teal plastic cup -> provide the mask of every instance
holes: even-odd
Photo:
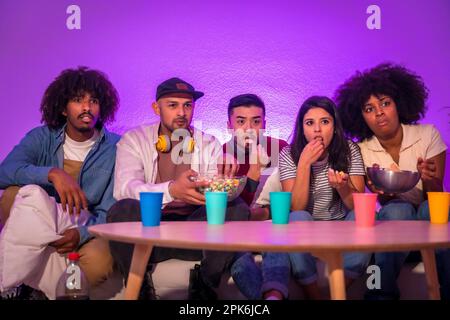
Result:
[[[143,226],[149,227],[150,226],[160,226],[161,212],[163,193],[161,192],[140,192],[140,200],[141,218]]]
[[[206,192],[205,195],[206,201],[206,205],[207,223],[210,224],[217,225],[224,224],[227,206],[227,202],[228,192]]]
[[[289,215],[291,206],[291,202],[292,192],[270,192],[270,204],[272,219],[272,224],[288,224],[289,220]]]

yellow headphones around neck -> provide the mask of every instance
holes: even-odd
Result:
[[[157,150],[164,153],[167,153],[171,151],[172,146],[170,137],[167,135],[159,135],[158,138],[157,142],[155,145]],[[183,153],[192,153],[194,150],[195,145],[195,141],[191,136],[187,136],[183,138],[182,145],[183,143],[182,149]]]

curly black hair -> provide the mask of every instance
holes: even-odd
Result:
[[[362,72],[358,72],[339,87],[336,91],[334,100],[335,100],[338,108],[338,112],[346,133],[350,138],[355,138],[359,141],[372,137],[374,134],[370,129],[363,118],[362,111],[365,104],[369,99],[371,95],[379,97],[382,95],[390,96],[394,101],[396,105],[400,123],[405,124],[413,124],[424,117],[427,108],[426,103],[428,96],[428,91],[421,77],[402,66],[390,63],[383,63],[373,68]]]
[[[50,128],[55,129],[62,127],[67,121],[66,117],[62,114],[71,99],[82,96],[87,93],[95,97],[99,100],[100,110],[100,117],[96,125],[97,128],[101,128],[104,124],[109,123],[114,121],[115,114],[119,105],[119,97],[115,88],[104,73],[97,70],[93,70],[83,66],[76,69],[69,69],[63,70],[60,74],[47,88],[42,99],[40,107],[42,115],[41,121],[49,126]]]

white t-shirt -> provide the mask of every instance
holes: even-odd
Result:
[[[400,150],[398,167],[402,170],[417,172],[417,162],[418,158],[429,159],[448,149],[434,125],[406,125],[402,124],[403,134],[403,138]],[[395,162],[391,156],[381,145],[377,138],[375,136],[358,143],[366,167],[370,167],[375,163],[379,165],[383,168],[390,168]],[[399,198],[412,203],[418,206],[424,199],[422,189],[423,191],[422,181],[420,180],[414,189],[396,196]]]
[[[340,197],[333,198],[333,189],[330,185],[328,179],[328,173],[329,165],[328,156],[324,159],[316,162],[311,166],[311,172],[308,203],[306,209],[312,215],[315,220],[339,220],[345,218],[347,211],[343,202]],[[297,174],[297,165],[292,158],[290,146],[286,146],[280,153],[279,165],[280,179],[282,181],[290,179],[295,179]],[[348,141],[350,152],[350,157],[348,173],[351,176],[355,175],[364,176],[365,172],[363,163],[359,149],[355,143]]]
[[[95,130],[94,134],[91,138],[87,140],[82,142],[78,142],[70,138],[66,132],[65,136],[65,140],[63,145],[64,155],[64,159],[78,161],[83,162],[91,149],[93,147],[99,136],[99,131]]]
[[[262,173],[259,185],[257,190],[255,193],[255,198],[254,202],[251,207],[261,207],[270,205],[270,192],[279,192],[283,190],[281,185],[278,167],[276,167],[270,171],[270,173],[268,169],[266,174]]]

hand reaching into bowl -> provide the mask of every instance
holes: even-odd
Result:
[[[180,200],[186,203],[197,205],[205,205],[205,197],[202,193],[198,192],[198,189],[203,188],[209,186],[209,182],[205,181],[195,181],[191,178],[199,175],[193,170],[188,170],[183,173],[175,180],[169,185],[169,192],[172,197],[177,200]]]
[[[244,176],[226,177],[222,175],[216,175],[212,176],[208,175],[198,175],[196,176],[191,176],[189,179],[193,182],[202,182],[202,185],[197,188],[197,191],[202,194],[206,192],[228,192],[228,201],[232,201],[238,197],[244,188],[248,177]]]
[[[223,156],[223,163],[217,165],[218,170],[218,174],[223,175],[227,177],[235,175],[239,169],[239,164],[237,160],[233,155],[228,153],[224,153]]]
[[[436,164],[434,160],[430,159],[426,159],[424,160],[423,158],[419,157],[417,163],[417,169],[418,171],[421,175],[421,179],[425,181],[429,181],[434,179],[436,176]]]

